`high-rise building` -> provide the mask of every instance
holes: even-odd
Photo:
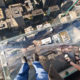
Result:
[[[58,3],[58,0],[42,0],[43,5],[43,9],[44,8],[55,5]]]
[[[23,0],[4,0],[6,4],[18,3],[23,3],[25,1]]]
[[[43,6],[43,8],[48,7],[55,5],[59,5],[59,7],[64,0],[42,0]]]
[[[0,0],[0,7],[5,7],[5,3],[4,0]]]
[[[44,9],[47,5],[48,7],[48,0],[42,0],[43,6]]]
[[[34,24],[36,24],[40,23],[43,19],[43,15],[44,13],[42,9],[40,9],[32,11],[33,20]]]
[[[6,4],[12,4],[13,2],[13,0],[4,0]]]
[[[25,25],[25,23],[22,15],[23,9],[21,6],[21,4],[13,4],[15,5],[10,5],[9,8],[11,13],[11,17],[14,18],[14,19],[17,23],[19,27],[24,27]]]
[[[13,0],[14,2],[19,3],[24,3],[25,0]]]
[[[49,0],[49,6],[57,5],[58,2],[59,4],[60,0],[58,1],[59,0]]]
[[[25,6],[27,10],[27,12],[28,12],[32,10],[33,10],[33,8],[32,4],[30,0],[25,0],[24,4],[25,2]]]
[[[0,7],[0,20],[3,20],[5,18],[4,15],[3,11]]]

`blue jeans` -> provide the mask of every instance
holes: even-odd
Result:
[[[33,64],[34,67],[36,72],[36,80],[48,80],[48,74],[43,68],[39,61],[34,61]]]
[[[28,80],[29,67],[30,66],[26,63],[24,63],[21,68],[18,74],[14,80]]]
[[[36,72],[36,80],[48,80],[48,74],[43,68],[39,61],[34,61],[33,64],[34,67]],[[29,67],[30,66],[26,63],[24,63],[21,68],[18,74],[14,80],[28,80]]]

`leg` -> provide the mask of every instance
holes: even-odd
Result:
[[[18,74],[14,80],[28,80],[28,78],[29,66],[27,62],[26,58],[24,58],[25,60],[23,63],[23,64]]]
[[[41,65],[39,61],[34,61],[33,64],[34,67],[36,72],[36,80],[48,80],[48,73],[44,70],[42,65]]]
[[[36,73],[36,80],[48,80],[48,73],[44,70],[42,65],[40,64],[39,60],[39,56],[36,54],[34,54],[33,57],[34,60],[33,65],[35,69]]]

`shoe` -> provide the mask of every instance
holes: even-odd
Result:
[[[27,59],[24,55],[21,59],[22,63],[27,63]]]
[[[33,53],[33,61],[39,61],[39,56],[36,52],[34,55]]]

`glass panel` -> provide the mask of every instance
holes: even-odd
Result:
[[[22,64],[21,62],[21,58],[23,55],[27,56],[28,60],[29,59],[31,58],[33,53],[35,53],[35,46],[33,45],[33,41],[35,40],[42,41],[42,46],[38,46],[40,47],[37,49],[41,49],[39,53],[41,54],[39,55],[43,55],[43,53],[45,53],[46,56],[47,54],[45,52],[48,51],[53,50],[54,47],[52,46],[58,46],[63,44],[67,44],[71,45],[75,42],[76,44],[77,45],[79,45],[79,41],[80,39],[79,35],[77,35],[78,37],[76,38],[75,34],[77,30],[79,32],[76,34],[79,34],[80,33],[79,29],[80,31],[80,21],[76,20],[76,21],[71,22],[73,23],[67,23],[62,25],[56,26],[56,29],[50,28],[45,29],[40,31],[34,31],[33,33],[25,34],[20,35],[6,40],[0,42],[0,46],[1,64],[2,65],[4,74],[5,80],[8,80],[6,79],[10,80],[12,79],[13,80],[16,76]],[[24,54],[21,49],[24,48],[27,47],[27,54]],[[76,39],[77,42],[76,43],[75,40]],[[65,41],[66,39],[66,43]],[[72,34],[74,35],[71,35]]]

